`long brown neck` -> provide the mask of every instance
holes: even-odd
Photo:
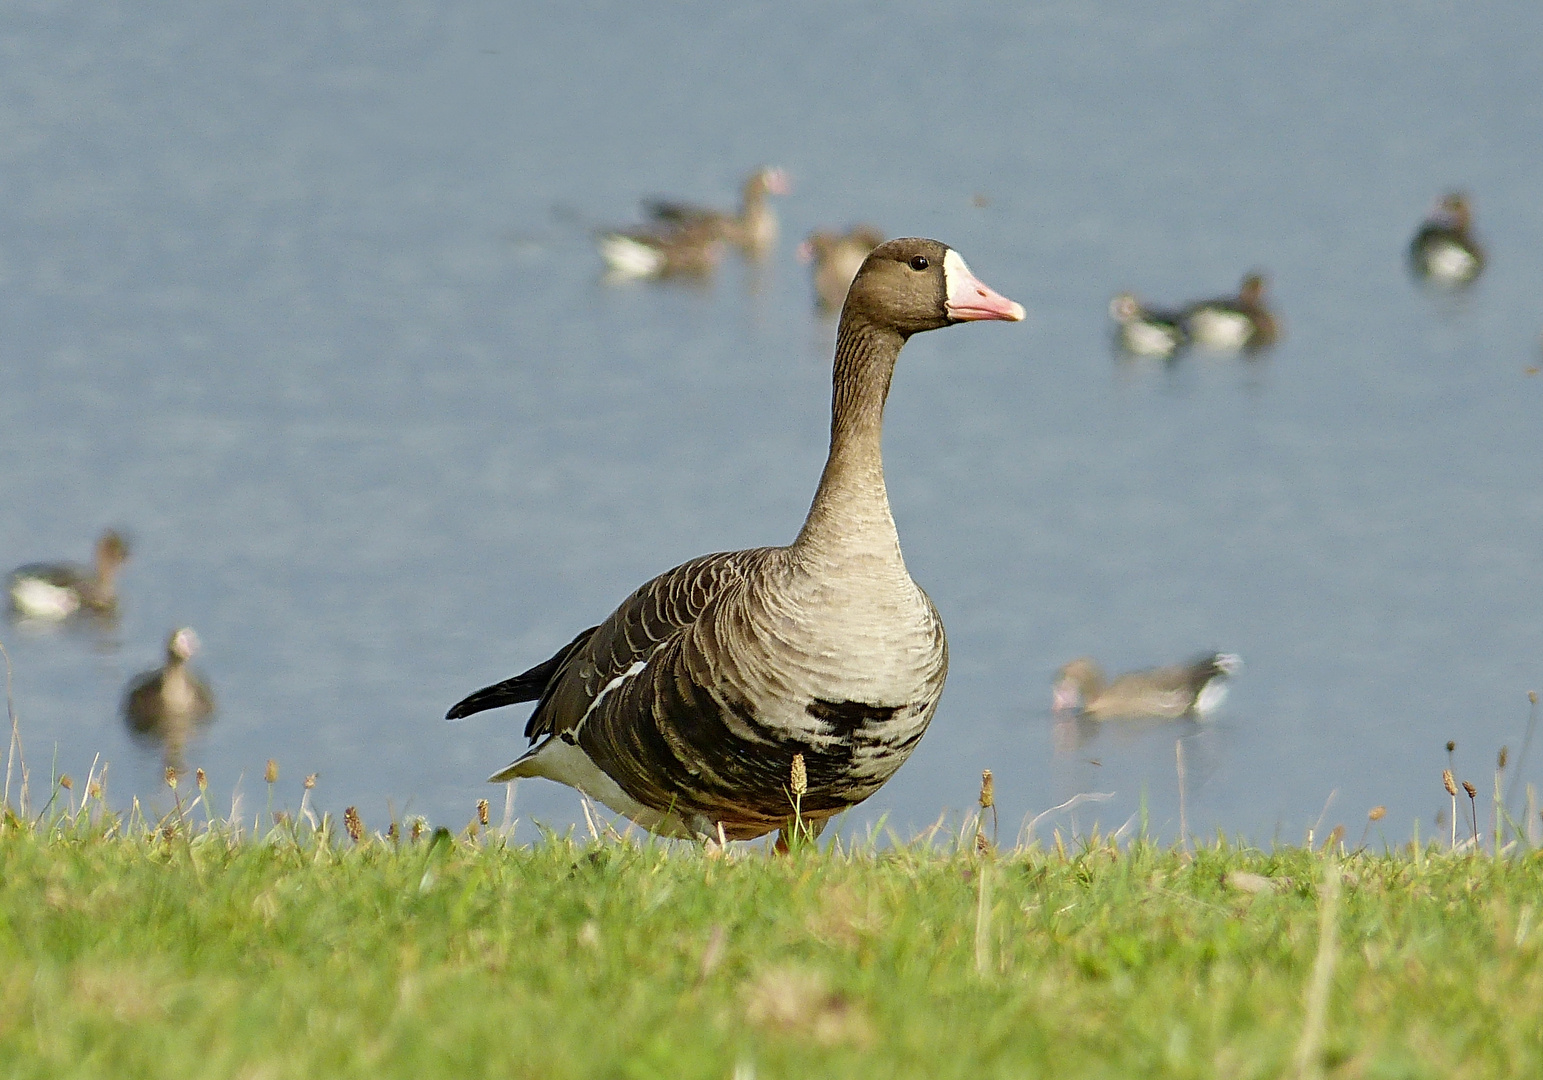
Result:
[[[742,191],[742,197],[741,220],[750,221],[764,211],[767,192],[764,182],[758,177],[752,177],[745,185]]]
[[[880,329],[850,310],[844,312],[838,332],[834,369],[830,452],[808,516],[793,548],[806,552],[826,551],[858,541],[866,548],[885,551],[892,545],[898,554],[898,541],[887,498],[882,463],[882,428],[884,408],[896,360],[905,339],[894,329]]]

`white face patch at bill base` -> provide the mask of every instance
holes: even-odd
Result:
[[[1023,307],[990,289],[976,278],[961,257],[951,248],[945,252],[943,267],[944,271],[945,309],[949,318],[956,321],[995,320],[1020,321],[1026,316]]]

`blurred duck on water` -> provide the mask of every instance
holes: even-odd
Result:
[[[1262,273],[1254,272],[1244,276],[1237,295],[1195,302],[1187,306],[1180,315],[1180,322],[1189,339],[1202,348],[1219,352],[1256,352],[1269,346],[1277,340],[1279,327],[1265,300],[1266,278]]]
[[[1409,252],[1411,270],[1417,278],[1446,288],[1458,288],[1471,284],[1484,268],[1484,251],[1471,233],[1472,211],[1466,195],[1460,192],[1452,192],[1443,197],[1424,222],[1411,242]]]
[[[141,673],[132,680],[124,694],[121,711],[126,724],[135,735],[154,741],[162,747],[165,766],[180,773],[183,769],[185,748],[192,736],[210,724],[215,708],[214,698],[207,684],[189,668],[188,662],[199,650],[199,640],[191,628],[179,628],[171,633],[167,642],[165,663],[160,667]]]
[[[614,281],[674,277],[703,277],[714,270],[721,258],[723,244],[706,230],[659,226],[645,226],[637,228],[602,231],[596,235],[597,248],[607,268],[607,278]]]
[[[671,228],[703,232],[708,236],[740,248],[743,253],[752,258],[763,257],[776,242],[779,230],[777,217],[768,200],[771,195],[785,196],[792,190],[787,175],[781,168],[762,166],[752,172],[743,185],[741,209],[736,213],[667,200],[653,199],[644,201],[645,212],[652,219]]]
[[[1226,679],[1242,667],[1241,657],[1230,653],[1215,653],[1199,656],[1193,662],[1128,673],[1108,683],[1096,662],[1085,656],[1065,664],[1058,674],[1053,693],[1053,709],[1057,712],[1076,712],[1093,719],[1178,718],[1189,714],[1204,718],[1219,706],[1226,694]]]
[[[1120,293],[1111,300],[1109,307],[1110,317],[1116,321],[1115,341],[1118,348],[1127,355],[1165,359],[1173,357],[1189,340],[1179,314],[1146,307],[1132,293]]]
[[[817,307],[824,314],[838,314],[851,283],[868,254],[885,240],[884,233],[871,225],[860,225],[844,232],[823,229],[812,233],[799,247],[796,254],[801,262],[810,265]]]
[[[93,569],[70,563],[51,564],[39,563],[22,566],[11,573],[8,582],[9,607],[13,617],[44,622],[61,622],[77,615],[111,618],[117,612],[116,574],[128,559],[130,551],[127,541],[116,531],[106,530],[97,541]]]

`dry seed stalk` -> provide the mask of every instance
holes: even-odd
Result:
[[[801,808],[802,797],[807,792],[807,774],[804,756],[800,751],[793,756],[790,771],[790,787],[793,797],[794,819],[794,836],[801,836],[803,831]]]
[[[982,827],[985,810],[990,809],[993,817],[993,826],[992,843],[995,844],[998,828],[998,819],[994,795],[994,778],[990,769],[983,769],[979,797],[980,814],[977,819],[977,850],[983,853],[988,850]]]
[[[1442,778],[1445,789],[1451,797],[1451,836],[1450,847],[1455,850],[1456,786],[1452,770],[1448,768],[1443,770]],[[1454,744],[1449,741],[1448,746],[1449,757]]]
[[[360,843],[363,833],[363,824],[355,806],[347,806],[344,812],[344,821],[345,829],[351,840],[356,844]]]

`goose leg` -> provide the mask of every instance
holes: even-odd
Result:
[[[828,815],[819,819],[806,817],[802,820],[802,830],[804,834],[804,842],[816,840],[822,834],[830,819]],[[790,841],[795,833],[795,825],[791,821],[779,830],[777,839],[774,846],[774,851],[780,855],[787,855],[790,850]]]

